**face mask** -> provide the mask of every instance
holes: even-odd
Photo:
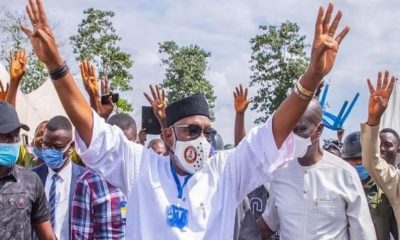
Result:
[[[42,152],[42,158],[45,163],[49,168],[54,169],[58,169],[62,167],[66,159],[64,156],[65,152],[69,149],[69,144],[65,151],[62,151],[56,150],[52,148],[45,148]]]
[[[186,172],[190,174],[194,174],[195,172],[200,171],[203,167],[204,162],[210,154],[211,144],[207,141],[205,137],[199,137],[193,140],[184,142],[182,141],[176,141],[174,155],[176,156],[179,167]]]
[[[355,165],[355,167],[359,176],[362,181],[367,179],[369,175],[367,171],[363,165],[361,164],[357,164],[359,165]]]
[[[296,134],[294,134],[294,146],[295,146],[293,158],[300,158],[304,157],[307,151],[309,146],[313,144],[312,143],[311,138],[303,138],[299,136]]]
[[[33,151],[36,156],[37,157],[41,159],[43,159],[43,155],[42,150],[39,150],[36,146],[35,148],[34,146]]]
[[[10,144],[4,143],[0,143],[0,166],[3,167],[8,167],[14,165],[18,159],[20,146],[19,143]]]

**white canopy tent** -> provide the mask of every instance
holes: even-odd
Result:
[[[17,96],[16,108],[19,118],[21,122],[28,125],[31,129],[29,132],[25,133],[31,139],[33,138],[34,132],[37,125],[41,122],[49,119],[57,115],[62,115],[67,116],[63,108],[55,90],[51,81],[48,78],[38,89],[30,93],[25,95],[19,90]],[[9,76],[8,72],[0,62],[0,78],[4,84],[9,83]]]

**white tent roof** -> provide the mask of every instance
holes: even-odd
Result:
[[[51,81],[52,80],[47,79],[38,89],[34,91],[29,94],[25,95],[20,91],[18,91],[16,103],[16,107],[19,118],[21,122],[28,125],[32,129],[26,134],[31,138],[33,137],[36,126],[41,122],[49,119],[57,115],[62,115],[67,116],[63,108]],[[4,84],[9,83],[9,76],[8,72],[0,62],[0,78]]]

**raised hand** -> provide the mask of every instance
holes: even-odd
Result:
[[[51,71],[57,68],[64,63],[59,53],[54,35],[47,21],[42,0],[29,0],[26,10],[34,30],[31,30],[26,26],[21,25],[21,28],[25,33],[28,37],[32,45],[33,49],[39,60],[43,62],[47,67],[49,71]]]
[[[331,18],[333,10],[333,4],[329,3],[326,13],[322,7],[319,8],[319,10],[315,28],[315,33],[314,40],[312,46],[311,60],[308,72],[321,79],[330,72],[334,64],[339,47],[341,42],[349,32],[350,28],[347,26],[335,37],[336,30],[340,22],[343,13],[339,10],[331,24]]]
[[[370,93],[369,101],[368,106],[368,118],[367,125],[374,126],[379,124],[382,115],[386,109],[393,89],[396,81],[396,77],[392,76],[389,82],[389,72],[385,71],[382,85],[382,73],[380,72],[378,73],[376,89],[375,90],[369,78],[367,81]]]
[[[26,66],[27,58],[25,52],[22,50],[17,50],[13,55],[11,51],[10,54],[10,80],[11,84],[15,84],[18,86],[26,71]]]
[[[94,66],[89,62],[89,61],[85,60],[80,64],[80,69],[83,82],[85,89],[89,95],[90,97],[94,97],[98,98],[100,96],[99,93],[99,89]]]
[[[157,85],[154,86],[152,85],[149,86],[153,98],[152,99],[148,94],[144,93],[144,95],[152,107],[155,115],[158,119],[160,123],[166,119],[166,112],[167,102],[165,98],[165,91],[162,89]]]
[[[5,90],[2,82],[0,79],[0,101],[5,101],[6,99],[9,88],[9,84],[7,82],[6,88]]]
[[[246,88],[243,89],[242,85],[240,83],[239,87],[236,87],[234,93],[233,92],[234,98],[234,106],[236,113],[241,114],[243,114],[246,110],[250,102],[247,98],[248,93],[248,89]]]

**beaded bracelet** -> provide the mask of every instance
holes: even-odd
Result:
[[[65,76],[69,73],[70,70],[65,61],[64,60],[63,64],[56,69],[50,72],[49,73],[51,79],[53,80],[57,80]]]

